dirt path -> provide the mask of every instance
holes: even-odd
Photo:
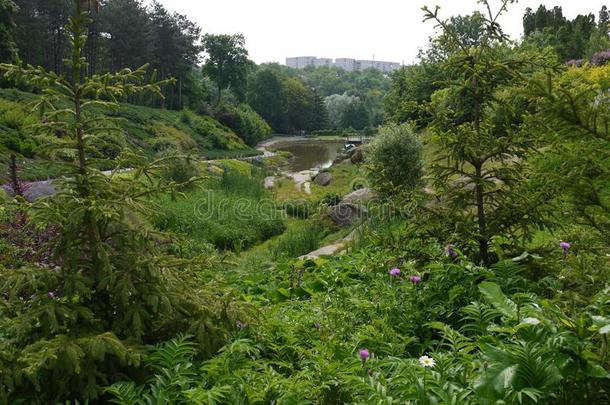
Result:
[[[332,244],[323,247],[309,253],[305,255],[299,257],[299,259],[316,259],[320,257],[326,256],[330,256],[339,255],[345,253],[349,247],[349,243],[356,239],[358,229],[354,229],[353,231],[344,238],[337,241]]]

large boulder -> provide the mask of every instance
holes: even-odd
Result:
[[[328,214],[330,218],[333,222],[339,226],[347,228],[355,225],[362,221],[368,214],[368,210],[364,207],[356,204],[346,203],[341,203],[330,208]]]
[[[377,194],[369,188],[363,188],[356,190],[349,194],[343,197],[342,202],[345,203],[354,203],[367,202],[376,198],[377,198]]]
[[[33,202],[41,198],[42,198],[54,195],[56,193],[56,189],[51,180],[46,181],[28,182],[21,183],[22,190],[24,198],[29,202]],[[7,196],[13,197],[14,193],[12,187],[9,185],[5,185],[2,187]]]
[[[362,149],[363,148],[356,148],[350,157],[350,160],[352,164],[360,164],[364,162],[364,155]]]
[[[29,183],[27,188],[23,193],[25,199],[30,202],[33,202],[41,198],[42,198],[54,195],[56,192],[55,186],[53,185],[52,181],[48,180],[49,181],[41,181]]]
[[[321,172],[314,178],[314,182],[318,185],[323,186],[327,186],[331,183],[332,179],[332,174],[329,172]]]

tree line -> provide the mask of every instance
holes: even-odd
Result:
[[[553,48],[562,62],[571,61],[575,63],[576,61],[589,60],[597,53],[610,49],[610,39],[609,30],[610,14],[606,5],[599,10],[597,21],[594,13],[580,14],[571,20],[564,16],[562,7],[558,6],[548,9],[541,4],[536,11],[527,7],[523,20],[523,25],[525,41],[534,43],[543,47],[549,46]]]
[[[150,64],[150,71],[160,80],[175,78],[177,83],[163,87],[164,102],[157,99],[159,106],[177,109],[187,106],[195,99],[201,97],[203,91],[194,68],[199,62],[202,49],[200,41],[201,29],[184,15],[172,13],[155,0],[148,7],[140,0],[106,0],[99,2],[100,12],[96,14],[88,28],[88,38],[84,54],[88,64],[82,69],[87,76],[109,72],[116,72],[124,68],[136,69],[146,64]],[[71,0],[13,0],[14,12],[12,18],[14,25],[12,39],[17,52],[13,55],[25,63],[61,74],[65,73],[65,61],[71,46],[67,39],[66,26],[72,7]],[[143,103],[142,99],[129,101]],[[12,0],[2,0],[8,4]]]
[[[88,77],[127,68],[134,70],[148,63],[150,79],[157,80],[175,79],[162,85],[163,98],[154,98],[146,94],[132,95],[122,100],[131,103],[178,110],[188,108],[199,113],[214,115],[229,123],[239,121],[238,112],[246,109],[225,108],[223,104],[238,106],[247,104],[266,120],[276,133],[297,133],[324,130],[362,129],[380,126],[384,119],[383,100],[390,87],[389,75],[372,69],[362,72],[349,72],[333,67],[312,68],[297,70],[275,64],[258,65],[250,61],[243,34],[222,35],[202,34],[202,29],[183,15],[169,11],[157,0],[147,5],[143,0],[102,0],[88,27],[88,37],[83,56],[87,62],[82,73]],[[0,0],[0,61],[18,61],[60,74],[71,75],[65,68],[64,61],[69,54],[71,47],[66,35],[66,25],[71,12],[71,0]],[[32,91],[37,89],[23,83],[4,84]],[[234,111],[233,116],[227,119],[227,110]]]

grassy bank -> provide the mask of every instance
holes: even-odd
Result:
[[[107,135],[107,145],[104,150],[108,157],[114,157],[126,148],[138,150],[151,158],[170,150],[191,154],[206,159],[232,158],[258,155],[260,152],[246,145],[236,133],[209,116],[201,116],[189,111],[172,111],[145,107],[122,103],[120,109],[108,114],[110,126],[125,136]],[[39,124],[39,117],[32,107],[38,96],[12,89],[0,89],[0,165],[7,165],[10,153],[16,153],[21,167],[21,175],[25,180],[45,179],[57,176],[61,169],[58,163],[48,163],[43,161],[40,141],[34,137],[34,127]],[[100,168],[106,169],[101,162]],[[62,134],[53,134],[59,138]],[[2,172],[0,180],[5,176]]]

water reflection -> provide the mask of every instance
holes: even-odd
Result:
[[[290,159],[287,170],[294,172],[311,169],[321,169],[330,167],[332,163],[344,146],[344,142],[299,141],[301,142],[292,142],[273,145],[279,150],[290,152],[294,156]]]

